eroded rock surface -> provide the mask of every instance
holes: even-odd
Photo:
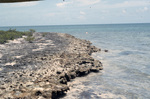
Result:
[[[90,41],[78,39],[73,36],[67,34],[57,33],[44,33],[34,33],[35,41],[34,39],[33,43],[29,43],[22,38],[20,38],[14,41],[10,41],[10,42],[6,44],[0,45],[0,86],[0,95],[1,99],[19,99],[17,98],[24,99],[55,99],[59,98],[58,96],[64,95],[64,93],[70,88],[67,86],[67,82],[77,77],[89,74],[91,72],[98,72],[98,71],[103,69],[100,61],[93,59],[90,55],[94,52],[100,51],[100,49],[96,48],[97,47],[91,45]]]

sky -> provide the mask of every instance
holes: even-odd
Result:
[[[64,0],[66,1],[60,0],[43,0],[41,1],[26,2],[16,3],[1,3],[0,6],[0,26],[22,26],[43,25],[65,25],[84,24],[108,24],[129,23],[150,23],[150,0]]]

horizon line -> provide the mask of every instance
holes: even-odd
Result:
[[[119,25],[123,24],[121,25],[126,24],[150,24],[150,22],[145,23],[147,22],[143,23],[145,22],[141,23],[109,23],[95,24],[63,24],[49,25],[28,25],[16,26],[18,25],[14,26],[0,26],[1,27],[27,27],[34,26],[32,27],[37,26],[64,26],[75,25],[73,26],[78,25],[117,25],[121,24]]]

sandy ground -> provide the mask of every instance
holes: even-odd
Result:
[[[0,57],[1,59],[2,55],[0,52]]]

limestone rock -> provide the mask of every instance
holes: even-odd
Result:
[[[96,60],[90,56],[93,52],[97,52],[102,50],[91,45],[91,42],[86,40],[82,40],[68,34],[58,33],[46,33],[46,36],[42,36],[43,33],[35,33],[32,35],[36,38],[35,39],[33,43],[28,43],[23,40],[25,39],[19,39],[21,43],[15,43],[11,42],[0,46],[0,67],[2,67],[2,69],[0,69],[0,81],[1,79],[0,86],[0,98],[3,99],[54,99],[58,98],[58,96],[64,95],[67,90],[69,90],[69,86],[67,84],[68,81],[77,77],[86,75],[90,73],[91,72],[99,72],[97,71],[104,69],[102,68],[102,64],[100,61]]]

